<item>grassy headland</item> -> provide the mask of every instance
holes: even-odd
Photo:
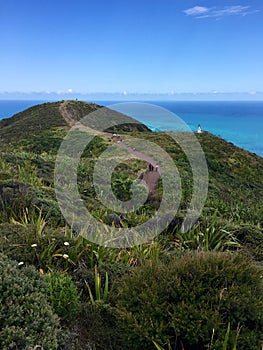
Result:
[[[95,122],[91,113],[102,106],[76,101],[62,101],[35,106],[10,118],[0,121],[0,254],[3,277],[2,302],[8,304],[23,294],[27,296],[32,288],[46,290],[42,297],[45,302],[45,328],[55,327],[50,341],[40,332],[31,329],[32,322],[31,314],[37,315],[37,310],[30,311],[30,302],[25,300],[26,310],[18,314],[12,309],[5,308],[0,319],[4,322],[0,332],[0,343],[3,349],[33,349],[38,343],[46,349],[189,349],[261,349],[263,342],[263,202],[263,159],[207,132],[196,135],[203,149],[207,162],[209,174],[209,186],[207,199],[201,217],[188,232],[183,233],[180,228],[191,198],[193,178],[189,162],[179,145],[165,133],[154,133],[129,117],[122,127],[111,128],[97,134],[82,154],[78,169],[78,188],[85,205],[97,220],[106,224],[106,209],[99,200],[92,182],[93,171],[100,154],[116,141],[110,133],[119,133],[123,140],[131,135],[158,144],[171,156],[179,171],[182,183],[182,197],[179,209],[171,223],[154,241],[130,248],[110,249],[95,244],[79,235],[65,222],[56,200],[53,175],[57,152],[70,127],[87,115],[85,126],[93,128]],[[115,168],[112,177],[112,189],[120,200],[130,200],[132,181],[144,173],[147,166],[143,161],[132,159]],[[156,190],[141,208],[126,215],[123,226],[133,226],[147,221],[158,209],[162,196],[162,182],[160,178]],[[4,266],[9,266],[11,272],[19,268],[28,281],[26,287],[15,272],[13,280],[4,273]],[[46,285],[41,287],[38,275],[26,270],[32,264]],[[21,283],[21,289],[12,293],[13,288]]]

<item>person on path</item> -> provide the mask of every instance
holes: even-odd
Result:
[[[148,170],[149,168],[149,172],[153,171],[153,167],[151,163],[149,163]]]

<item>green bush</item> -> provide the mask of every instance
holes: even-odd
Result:
[[[116,314],[115,309],[109,304],[105,303],[102,301],[97,300],[92,306],[89,302],[84,304],[84,311],[81,319],[82,321],[82,326],[85,330],[83,334],[88,343],[94,345],[88,349],[105,350],[126,350],[126,342],[122,342],[120,331],[118,327],[118,318]]]
[[[18,262],[22,262],[30,264],[33,264],[35,257],[35,250],[29,245],[35,243],[35,239],[31,241],[30,237],[35,237],[35,225],[29,225],[26,227],[9,223],[0,224],[0,253],[2,253],[12,260],[17,260]]]
[[[232,229],[234,233],[242,243],[243,244],[243,248],[251,254],[255,260],[262,262],[263,262],[263,229],[253,225],[245,224],[243,225],[239,225]]]
[[[64,320],[69,321],[79,314],[80,308],[80,296],[75,285],[70,276],[66,273],[55,272],[49,274],[48,277],[51,303],[54,310],[59,317]]]
[[[57,317],[53,312],[48,300],[48,286],[45,278],[38,273],[32,266],[27,267],[9,259],[4,255],[0,253],[0,274],[1,278],[0,293],[0,303],[1,307],[0,318],[0,349],[7,350],[30,349],[39,345],[45,350],[52,350],[58,348],[57,339],[59,330]]]
[[[188,254],[181,257],[179,261],[173,260],[166,264],[150,263],[137,269],[132,275],[123,279],[117,304],[122,321],[121,326],[123,334],[127,342],[127,349],[142,349],[146,350],[155,349],[153,341],[163,345],[170,344],[173,349],[186,349],[190,350],[205,349],[210,345],[210,349],[221,349],[229,323],[231,328],[230,338],[233,343],[239,330],[237,349],[259,350],[263,342],[263,296],[262,269],[254,264],[248,257],[235,253],[223,253],[207,252]]]
[[[9,221],[10,217],[14,216],[18,217],[23,215],[24,208],[28,208],[32,209],[35,201],[36,201],[36,195],[34,187],[30,185],[14,179],[8,179],[0,182],[0,213],[1,213],[0,217],[1,221]]]

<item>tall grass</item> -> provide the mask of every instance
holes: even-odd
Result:
[[[47,224],[47,222],[43,216],[42,215],[42,211],[39,209],[37,207],[35,212],[30,211],[32,212],[29,213],[29,208],[25,208],[23,212],[23,215],[18,218],[18,219],[13,216],[10,218],[10,222],[14,224],[19,225],[26,227],[29,225],[34,225],[35,229],[36,237],[40,237],[43,236],[45,228]]]
[[[32,185],[36,187],[40,187],[42,185],[42,181],[38,176],[38,170],[36,166],[31,164],[31,162],[29,161],[25,161],[23,165],[18,164],[17,167],[17,174],[16,176],[18,180],[24,183]]]
[[[177,233],[177,242],[179,249],[184,250],[195,250],[212,251],[210,250],[219,251],[223,251],[229,249],[236,249],[240,247],[240,243],[233,233],[232,233],[221,224],[218,220],[217,215],[217,211],[215,211],[211,219],[205,219],[204,222],[200,221],[192,227],[189,231]]]
[[[10,164],[6,162],[1,158],[0,159],[0,171],[3,172],[7,173],[11,172],[12,168]]]
[[[94,271],[94,281],[95,291],[93,294],[91,288],[89,284],[85,281],[85,283],[87,287],[90,299],[91,304],[94,306],[98,301],[101,302],[108,303],[112,293],[113,287],[109,288],[109,281],[108,274],[106,271],[104,285],[103,285],[101,277],[98,271],[97,266],[95,266]]]

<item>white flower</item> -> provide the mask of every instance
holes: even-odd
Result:
[[[31,247],[37,247],[37,244],[31,244]]]
[[[24,262],[22,261],[18,263],[18,266],[20,266],[24,264]]]
[[[69,246],[70,245],[69,242],[64,242],[64,243],[65,246]]]
[[[69,256],[67,254],[63,254],[63,258],[67,259]]]

